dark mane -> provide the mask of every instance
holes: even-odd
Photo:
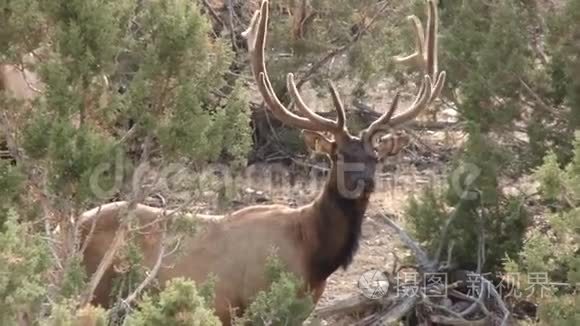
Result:
[[[346,198],[339,193],[335,187],[327,187],[321,196],[319,202],[320,215],[315,224],[315,231],[319,240],[319,246],[311,258],[313,267],[312,274],[313,281],[320,281],[324,280],[340,267],[346,269],[352,262],[353,258],[359,247],[359,242],[361,235],[362,223],[368,202],[368,196],[364,195],[360,198],[354,199]],[[336,223],[344,223],[345,232],[340,234],[333,232],[333,226],[336,227]],[[343,239],[341,248],[334,248],[338,238]]]

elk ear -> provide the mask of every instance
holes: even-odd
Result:
[[[400,132],[395,134],[391,134],[381,137],[376,148],[379,159],[383,159],[387,156],[393,156],[397,154],[405,147],[410,143],[410,139],[408,135]]]
[[[325,136],[321,133],[307,130],[303,130],[302,133],[305,143],[311,152],[316,153],[321,153],[325,154],[332,155],[335,150],[335,142]]]

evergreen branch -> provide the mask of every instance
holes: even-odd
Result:
[[[306,72],[296,84],[296,88],[299,90],[305,83],[309,81],[312,76],[325,65],[334,58],[346,52],[358,42],[374,24],[379,17],[385,12],[387,8],[389,3],[385,2],[375,13],[375,14],[367,24],[363,28],[359,29],[352,39],[346,44],[338,48],[333,50],[317,62],[312,65],[310,69]]]

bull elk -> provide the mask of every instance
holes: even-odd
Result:
[[[374,185],[375,170],[379,161],[385,157],[397,154],[410,140],[404,133],[389,133],[392,128],[413,119],[434,101],[442,89],[446,73],[437,71],[437,55],[436,36],[437,16],[435,0],[428,0],[428,25],[425,32],[418,19],[413,18],[417,42],[417,51],[410,56],[398,58],[398,61],[418,64],[425,72],[420,88],[413,103],[399,114],[395,114],[398,102],[398,94],[387,111],[357,136],[351,134],[346,125],[345,111],[335,88],[330,83],[330,92],[337,115],[336,120],[330,120],[315,113],[302,99],[294,82],[294,74],[288,74],[287,87],[301,115],[290,112],[277,98],[268,76],[264,55],[269,15],[268,0],[263,0],[244,35],[247,40],[252,73],[257,83],[259,91],[271,113],[283,123],[303,130],[303,138],[310,149],[327,155],[333,164],[323,191],[310,203],[296,209],[281,205],[261,205],[248,207],[205,223],[204,229],[182,241],[181,254],[165,257],[163,266],[158,271],[157,278],[161,285],[174,277],[185,277],[202,284],[210,275],[216,276],[214,309],[224,325],[230,325],[231,307],[237,308],[242,313],[258,292],[269,287],[264,267],[272,248],[276,248],[278,257],[291,272],[302,278],[306,285],[305,292],[311,294],[315,302],[321,297],[328,277],[338,269],[348,267],[358,247],[362,223]],[[84,213],[81,218],[82,223],[89,225],[95,223],[94,231],[84,252],[84,262],[89,275],[94,273],[112,241],[129,204],[122,201],[107,204]],[[168,211],[139,204],[134,211],[137,223],[145,229],[135,236],[144,256],[144,263],[149,269],[154,266],[161,248],[161,228],[155,222],[167,215]],[[111,267],[105,274],[95,292],[93,303],[106,306],[116,272]]]

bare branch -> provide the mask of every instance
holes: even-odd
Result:
[[[24,81],[29,89],[38,94],[43,94],[43,91],[39,89],[32,85],[32,84],[28,79],[27,73],[23,63],[18,63],[20,64],[15,65],[15,68],[20,71],[23,81]]]
[[[221,26],[225,26],[225,24],[209,3],[208,0],[202,0],[204,5],[212,17],[212,18],[216,20],[216,22],[220,24]],[[233,29],[232,32],[233,34]]]
[[[120,224],[110,245],[100,262],[94,274],[92,275],[85,293],[81,298],[80,302],[80,306],[83,306],[89,303],[92,299],[94,292],[98,286],[102,278],[113,262],[117,252],[121,248],[128,233],[128,229],[129,223],[135,218],[135,210],[138,204],[143,201],[147,194],[141,185],[141,181],[140,179],[133,191],[132,197],[125,209],[121,210],[119,216],[123,217]],[[149,160],[151,143],[151,135],[149,135],[145,138],[144,145],[144,149],[141,157],[139,166],[143,166]]]
[[[459,292],[456,288],[467,280],[460,280],[451,284],[434,283],[421,287],[417,295],[394,296],[390,295],[379,300],[369,300],[369,302],[363,300],[347,299],[340,302],[341,306],[333,306],[318,310],[324,313],[336,312],[340,313],[357,312],[364,308],[379,307],[379,311],[360,320],[356,325],[362,326],[381,325],[398,321],[410,311],[414,309],[420,320],[451,325],[488,325],[494,320],[501,319],[501,325],[507,325],[510,319],[510,313],[505,303],[491,282],[478,272],[474,273],[467,271],[470,276],[476,277],[480,282],[480,291],[476,297]],[[418,271],[422,276],[427,272],[445,272],[440,269],[445,267],[438,260],[431,261],[418,243],[384,214],[382,216],[388,225],[395,230],[405,245],[409,247],[420,263]],[[450,305],[442,301],[434,300],[433,294],[440,298],[443,293],[448,297],[454,297],[456,304]],[[484,237],[480,234],[478,255],[483,255]],[[455,310],[458,299],[467,304],[465,309]],[[453,214],[449,219],[447,224],[455,219]],[[493,303],[485,300],[492,297]],[[447,243],[446,239],[442,239],[442,243]],[[482,262],[482,257],[477,259]]]
[[[394,323],[402,319],[416,305],[419,298],[416,296],[406,296],[402,301],[398,303],[393,307],[388,310],[384,315],[380,316],[377,322],[372,325],[382,325]]]
[[[435,271],[435,263],[431,261],[426,253],[420,246],[420,245],[413,240],[411,238],[404,230],[395,223],[383,212],[381,215],[385,221],[391,228],[395,230],[398,235],[403,242],[413,253],[416,257],[420,265],[424,271],[430,272]]]
[[[157,275],[161,267],[162,263],[164,257],[166,257],[165,253],[166,249],[166,243],[165,243],[167,235],[167,220],[162,227],[162,233],[159,245],[160,247],[157,259],[155,264],[147,276],[128,297],[121,302],[126,306],[130,306],[132,303],[141,293],[153,280]]]
[[[94,233],[94,232],[98,218],[94,218],[91,223],[91,227],[88,234],[84,240],[83,245],[82,245],[79,253],[82,254],[85,252],[87,247],[91,240]],[[101,206],[100,204],[95,215],[98,217],[102,208],[102,204]],[[79,226],[81,225],[77,225],[77,229]]]

